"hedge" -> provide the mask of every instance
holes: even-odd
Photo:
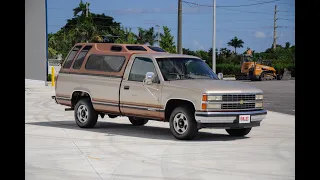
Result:
[[[51,76],[53,75],[49,74],[48,73],[47,80],[47,81],[51,81],[52,76],[51,78]],[[55,77],[55,82],[56,80],[56,75]]]
[[[234,75],[240,72],[241,69],[240,64],[217,64],[216,67],[216,72],[219,73],[221,72],[225,75]],[[292,77],[295,77],[295,65],[293,64],[274,64],[272,65],[278,72],[281,69],[287,68],[291,73]]]

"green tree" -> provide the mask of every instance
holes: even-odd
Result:
[[[230,50],[226,48],[220,48],[219,55],[219,57],[223,57],[226,58],[231,56],[231,50]]]
[[[50,47],[48,49],[48,55],[49,57],[47,58],[52,59],[58,58],[57,57],[58,54],[56,50]]]
[[[183,53],[183,54],[192,55],[192,56],[196,56],[196,53],[193,51],[189,49],[183,48],[182,47]]]
[[[120,28],[120,23],[115,22],[113,18],[104,14],[96,14],[89,12],[88,17],[86,17],[86,5],[81,0],[77,7],[73,9],[74,18],[68,19],[66,25],[62,27],[59,31],[53,34],[49,34],[48,40],[49,42],[49,47],[57,51],[58,54],[62,54],[62,57],[65,58],[69,51],[72,46],[76,43],[89,41],[90,42],[103,42],[104,36],[110,34],[113,36],[118,36],[122,30],[113,32],[112,29],[116,28]],[[90,5],[88,2],[88,6]]]
[[[285,45],[285,49],[289,49],[291,45],[290,42],[286,42]]]
[[[74,8],[73,11],[75,17],[79,15],[80,12],[82,14],[79,16],[84,16],[86,13],[86,4],[88,4],[88,8],[89,6],[91,4],[86,2],[86,3],[81,2],[83,1],[81,0],[78,6],[79,7]]]
[[[121,27],[123,28],[118,29],[118,37],[115,42],[117,43],[132,44],[136,44],[137,42],[136,36],[132,31],[131,33],[131,29],[125,28]]]
[[[160,47],[166,51],[170,53],[176,53],[176,46],[173,44],[175,44],[174,39],[175,38],[171,35],[170,30],[167,26],[163,26],[163,33],[160,33]]]
[[[227,44],[229,46],[231,46],[235,48],[235,54],[236,52],[237,47],[238,48],[242,48],[244,43],[241,39],[239,39],[235,36],[234,38],[230,40]]]
[[[156,41],[157,34],[154,32],[154,28],[152,27],[148,29],[144,29],[140,27],[138,29],[138,35],[136,37],[138,43],[141,44],[147,44],[147,43],[152,46],[153,46]]]

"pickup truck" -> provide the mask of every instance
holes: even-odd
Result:
[[[159,48],[151,48],[145,45],[102,43],[78,43],[71,49],[58,74],[55,86],[55,94],[52,98],[59,104],[68,106],[65,110],[73,111],[76,124],[81,128],[92,128],[96,125],[99,115],[102,119],[107,115],[110,119],[125,115],[134,126],[143,126],[150,120],[169,122],[170,130],[175,138],[181,140],[193,139],[201,128],[224,128],[230,136],[245,136],[251,131],[252,127],[260,126],[261,121],[265,118],[267,112],[263,107],[263,91],[253,87],[236,82],[220,80],[208,65],[198,57],[186,55],[168,53]]]

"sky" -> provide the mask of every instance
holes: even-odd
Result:
[[[257,52],[261,52],[271,47],[273,40],[274,12],[275,6],[277,4],[277,19],[276,23],[279,27],[276,29],[277,39],[277,44],[283,45],[288,41],[294,46],[295,42],[295,4],[294,0],[216,0],[216,48],[227,48],[234,51],[233,47],[227,46],[227,42],[236,36],[244,41],[243,48],[237,49],[237,52],[244,52],[248,46]],[[133,32],[137,32],[137,27],[147,28],[154,27],[157,31],[156,25],[167,26],[171,29],[171,34],[175,37],[173,41],[177,42],[177,28],[178,17],[177,13],[178,5],[178,0],[118,0],[114,1],[108,0],[82,0],[90,3],[90,12],[95,13],[103,13],[114,18],[118,22],[125,27],[131,28]],[[182,47],[194,50],[208,50],[212,47],[213,25],[213,7],[213,0],[184,0],[190,2],[206,6],[198,6],[188,3],[183,2],[182,17]],[[73,14],[72,9],[78,6],[80,0],[47,0],[48,24],[48,33],[54,33],[65,25],[67,19],[72,18]]]

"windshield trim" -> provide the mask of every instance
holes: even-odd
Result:
[[[202,80],[200,79],[209,80],[207,79],[215,80],[219,80],[218,76],[210,67],[205,61],[200,58],[196,57],[172,57],[168,56],[170,57],[155,57],[156,62],[158,67],[160,71],[164,81],[168,81],[183,80],[193,80],[191,79],[198,80]],[[179,72],[175,73],[175,74],[181,78],[173,79],[168,79],[164,76],[161,68],[159,62],[168,59],[172,59],[178,61],[180,60],[178,59],[191,60],[192,60],[200,63],[204,69],[209,74],[202,74],[190,72],[188,74],[184,74],[178,73],[182,70],[179,68],[174,68]],[[198,78],[191,77],[190,75],[202,76],[202,78],[198,77]],[[172,64],[173,67],[177,67],[173,64],[172,63],[172,61],[168,61]],[[180,77],[185,77],[188,76],[188,78],[182,78]],[[207,78],[204,78],[205,77]]]

